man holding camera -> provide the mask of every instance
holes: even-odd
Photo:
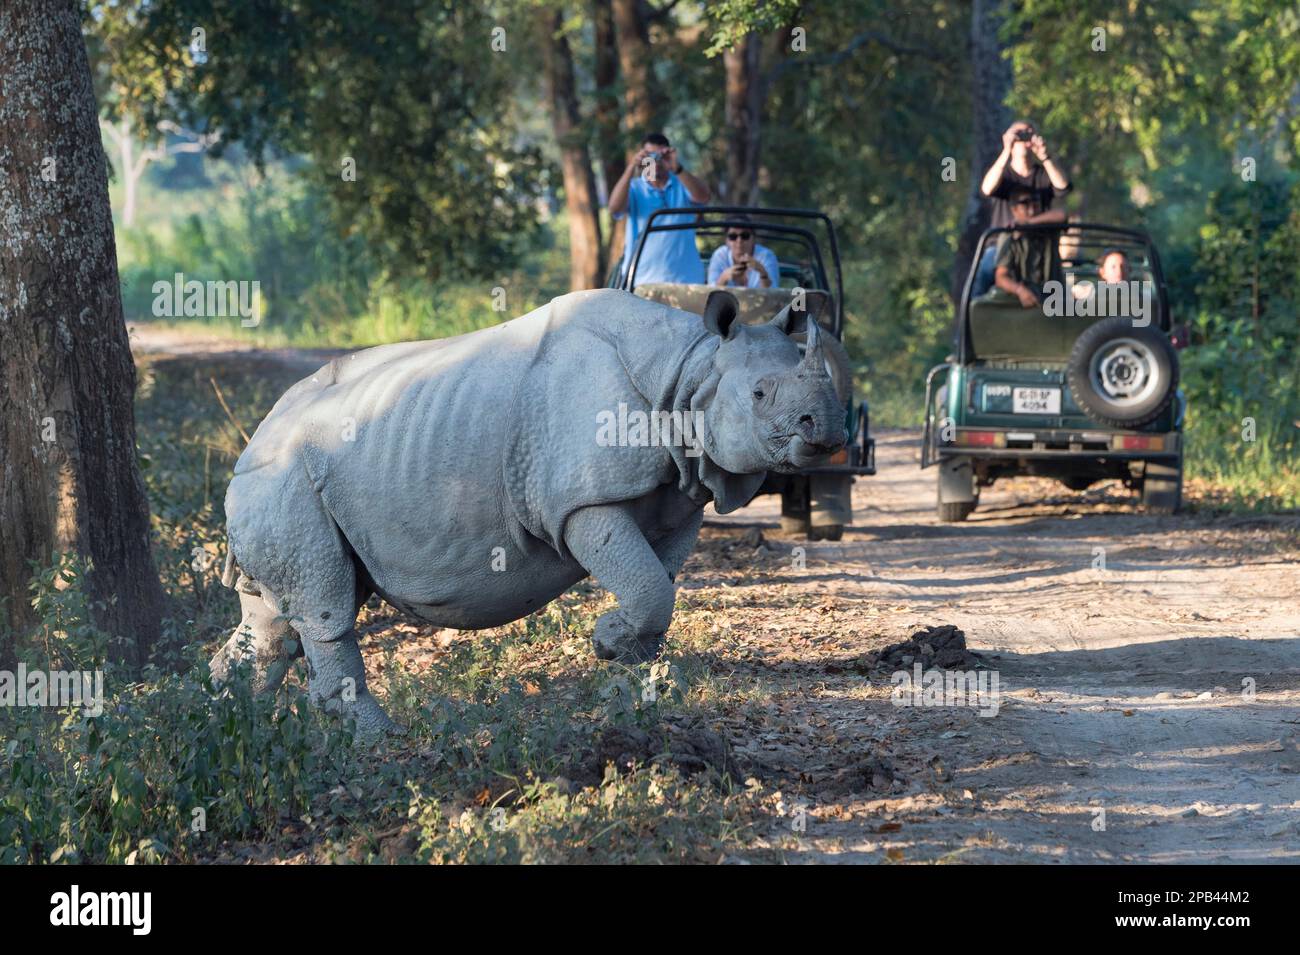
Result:
[[[638,241],[652,212],[657,209],[707,204],[712,194],[705,183],[684,169],[674,148],[662,133],[649,133],[643,140],[640,148],[610,193],[608,207],[615,219],[628,216],[621,270],[626,274]],[[695,229],[680,229],[655,233],[648,237],[637,266],[637,284],[652,282],[704,283],[705,273],[697,247]],[[656,225],[683,224],[692,220],[687,215],[656,218]]]
[[[733,286],[752,288],[770,288],[778,285],[780,277],[779,263],[775,254],[771,249],[756,242],[753,224],[747,216],[738,216],[725,232],[726,242],[713,253],[709,262],[707,279],[710,285]]]
[[[1065,211],[1051,208],[1053,201],[1069,192],[1072,184],[1050,154],[1043,137],[1027,121],[1016,121],[1003,133],[1003,150],[987,172],[981,184],[981,192],[992,200],[992,227],[999,228],[1019,224],[1064,223]],[[987,248],[979,265],[973,292],[977,297],[994,285],[994,266],[997,255],[996,248]],[[1030,193],[1035,211],[1030,217],[1018,219],[1011,208],[1013,198],[1025,203],[1025,193]]]

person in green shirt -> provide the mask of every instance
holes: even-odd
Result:
[[[997,289],[1016,298],[1024,308],[1036,308],[1041,304],[1043,285],[1050,280],[1061,281],[1059,257],[1056,253],[1057,237],[1054,232],[1016,232],[1002,234],[999,240],[995,264],[995,285]],[[1035,218],[1040,210],[1038,197],[1031,190],[1019,190],[1009,199],[1013,220],[1017,223],[1025,223]]]

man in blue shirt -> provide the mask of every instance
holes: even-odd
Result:
[[[657,209],[703,205],[711,199],[711,193],[706,184],[683,168],[673,147],[662,133],[651,133],[644,137],[640,149],[611,191],[608,206],[615,219],[627,217],[621,270],[626,274],[640,237],[652,212]],[[696,244],[696,234],[694,228],[655,233],[648,237],[637,265],[636,283],[662,282],[703,284],[705,273]],[[691,222],[690,216],[670,216],[656,218],[655,226]]]

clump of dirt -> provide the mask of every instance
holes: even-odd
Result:
[[[834,776],[832,789],[839,789],[860,793],[864,791],[887,794],[903,792],[907,787],[907,779],[890,755],[882,751],[878,751],[873,755],[857,761],[837,771]]]
[[[887,647],[881,650],[865,654],[858,659],[857,668],[860,672],[906,668],[918,662],[927,668],[950,669],[970,669],[983,664],[978,655],[968,650],[964,632],[953,625],[931,626],[912,634],[908,640]]]

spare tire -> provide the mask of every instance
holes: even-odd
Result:
[[[1088,416],[1103,425],[1126,428],[1139,426],[1153,421],[1169,406],[1175,395],[1179,374],[1177,355],[1167,337],[1155,326],[1138,327],[1127,317],[1110,317],[1094,323],[1080,334],[1073,347],[1067,365],[1067,382],[1074,401]]]

